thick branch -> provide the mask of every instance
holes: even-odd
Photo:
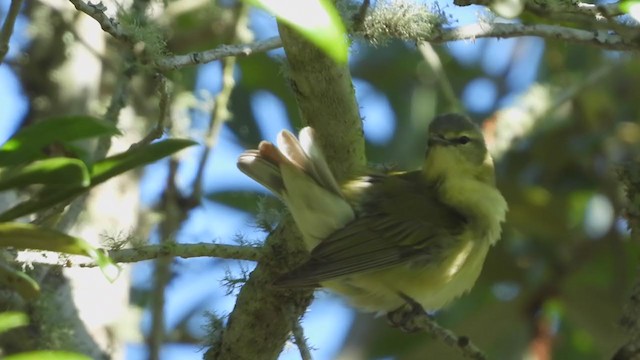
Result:
[[[356,171],[364,167],[366,163],[362,124],[350,73],[347,65],[338,65],[314,46],[303,40],[297,33],[279,23],[279,29],[283,42],[289,66],[289,80],[302,116],[304,123],[314,128],[323,150],[328,159],[333,172],[339,181],[349,176]]]
[[[205,359],[245,360],[264,359],[276,359],[280,353],[283,345],[288,338],[294,324],[305,310],[312,299],[313,289],[293,290],[276,289],[271,284],[275,278],[294,266],[305,253],[301,241],[297,240],[300,236],[292,221],[288,219],[277,228],[265,241],[264,253],[260,261],[239,293],[234,309],[230,315],[221,339],[205,353]]]
[[[290,220],[275,231],[265,242],[265,254],[240,292],[235,308],[231,314],[219,348],[211,348],[206,355],[206,359],[276,359],[296,322],[304,312],[312,298],[312,289],[278,290],[269,285],[275,277],[287,271],[303,259],[306,252],[294,224]],[[319,50],[288,28],[279,26],[290,70],[289,77],[304,121],[314,127],[329,162],[338,177],[343,178],[358,168],[364,166],[365,161],[361,122],[349,71],[347,65],[337,65]]]

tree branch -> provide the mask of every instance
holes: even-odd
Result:
[[[156,66],[162,70],[167,70],[176,69],[187,66],[202,64],[222,59],[226,57],[237,56],[248,56],[257,53],[264,52],[282,47],[282,43],[279,37],[274,37],[259,41],[248,44],[226,45],[222,45],[214,49],[182,55],[169,56],[156,62]]]
[[[277,277],[301,262],[307,252],[293,221],[289,217],[265,241],[264,255],[241,290],[224,332],[220,346],[207,351],[205,358],[222,360],[269,359],[277,358],[295,323],[304,312],[312,298],[313,289],[277,289],[269,285]],[[329,163],[338,178],[342,179],[365,165],[364,146],[360,116],[349,71],[347,65],[337,65],[323,53],[292,30],[279,24],[279,28],[290,68],[289,77],[304,122],[314,127]]]
[[[411,317],[409,321],[402,325],[410,327],[414,331],[424,331],[445,344],[459,350],[465,358],[480,360],[484,360],[487,358],[482,351],[478,348],[465,336],[458,336],[451,331],[441,326],[437,323],[425,312],[418,315]]]
[[[640,44],[621,30],[618,35],[612,31],[622,27],[628,30],[636,29],[609,21],[610,17],[622,15],[614,6],[599,6],[578,2],[574,7],[563,9],[564,13],[577,14],[594,19],[603,19],[611,25],[611,29],[602,29],[597,31],[543,24],[529,25],[510,23],[498,23],[480,22],[476,24],[457,27],[444,28],[445,23],[440,14],[436,14],[418,6],[414,9],[405,5],[399,8],[387,7],[381,11],[374,11],[375,16],[368,15],[353,33],[374,41],[393,38],[418,42],[442,43],[461,40],[474,40],[478,38],[505,38],[529,36],[563,40],[569,42],[586,44],[610,50],[640,50]],[[174,70],[183,67],[207,63],[229,57],[246,56],[282,47],[282,40],[276,36],[268,39],[247,44],[229,45],[222,45],[214,49],[182,55],[167,56],[154,62],[157,70]],[[132,39],[117,22],[105,14],[106,7],[100,3],[96,4],[86,3],[81,0],[69,0],[78,10],[92,17],[101,25],[102,29],[117,39],[130,44]],[[485,5],[486,0],[458,0],[456,4],[462,6],[473,4]]]
[[[445,29],[430,35],[425,35],[425,40],[434,43],[441,43],[459,40],[474,40],[478,38],[506,38],[528,36],[534,36],[551,39],[562,40],[569,42],[587,44],[611,50],[635,50],[639,48],[637,42],[629,40],[617,34],[611,34],[603,30],[595,31],[578,29],[560,26],[540,24],[534,25],[527,25],[511,23],[492,23],[480,22],[480,23]]]
[[[279,289],[271,286],[273,280],[289,269],[296,265],[306,252],[299,239],[300,235],[290,217],[279,225],[267,238],[260,260],[248,280],[241,289],[220,340],[207,350],[204,358],[208,360],[234,360],[277,359],[285,342],[288,338],[294,324],[304,312],[312,299],[313,289],[287,290]]]
[[[148,245],[139,247],[106,251],[112,260],[117,263],[134,263],[142,261],[155,259],[161,256],[176,257],[184,258],[205,257],[253,261],[259,261],[263,253],[262,247],[218,244],[207,243],[185,244],[168,243],[160,245]],[[22,263],[56,265],[61,265],[65,267],[93,267],[97,266],[93,261],[86,257],[77,255],[69,256],[62,260],[49,254],[38,251],[39,252],[22,251],[20,257],[15,261]]]
[[[174,244],[170,243],[163,245],[149,245],[135,248],[116,250],[112,250],[108,252],[109,256],[117,263],[131,263],[146,260],[154,259],[160,256],[168,256],[184,258],[201,257],[213,257],[218,258],[257,261],[261,258],[262,251],[260,247],[230,245],[205,243],[189,244]],[[85,266],[94,266],[92,263]]]
[[[299,350],[300,356],[302,360],[312,360],[310,349],[307,343],[307,340],[304,335],[304,330],[298,320],[293,325],[292,333],[295,343]]]
[[[590,18],[594,20],[601,21],[611,17],[619,16],[625,14],[620,10],[619,3],[600,4],[601,5],[576,1],[560,1],[551,3],[533,0],[531,1],[525,1],[525,10],[540,16],[563,14],[581,15],[585,18]],[[492,4],[490,0],[454,0],[455,5],[463,7],[471,5],[479,5],[488,7]]]
[[[115,38],[125,42],[131,42],[130,38],[123,30],[116,21],[105,14],[106,7],[100,2],[94,4],[85,2],[81,0],[69,0],[77,10],[86,14],[96,20],[104,31],[108,33]]]

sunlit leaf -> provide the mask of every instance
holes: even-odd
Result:
[[[10,289],[16,292],[25,299],[34,299],[40,294],[40,288],[37,282],[23,272],[12,268],[5,264],[0,263],[0,284],[3,288]]]
[[[6,190],[12,188],[19,188],[33,184],[43,184],[60,185],[68,187],[87,187],[90,183],[89,173],[84,163],[77,159],[60,157],[35,161],[23,167],[11,168],[4,169],[0,174],[0,191]]]
[[[631,16],[634,20],[639,21],[640,21],[640,1],[636,0],[633,0],[629,1],[624,1],[619,4],[620,9]]]
[[[11,355],[3,358],[5,360],[91,360],[91,358],[85,355],[81,354],[64,351],[40,350],[42,351],[35,351]]]
[[[47,145],[58,142],[62,143],[77,140],[90,138],[100,136],[108,136],[120,134],[120,133],[113,123],[88,116],[81,115],[79,116],[70,116],[55,118],[38,122],[21,130],[3,145],[0,149],[0,166],[9,166],[29,162],[38,158],[42,157],[42,148]]]
[[[348,47],[345,28],[338,12],[331,1],[327,0],[298,0],[294,1],[286,0],[244,0],[248,3],[261,8],[272,14],[295,29],[307,39],[317,46],[338,63],[344,63],[347,61]]]
[[[28,318],[23,312],[17,312],[9,311],[0,313],[0,334],[11,329],[22,326],[26,325],[30,322]]]
[[[42,228],[34,225],[21,223],[0,223],[0,247],[11,247],[19,249],[26,249],[45,250],[63,253],[82,255],[91,257],[101,269],[106,277],[111,281],[115,280],[119,272],[113,272],[117,267],[103,251],[97,249],[84,240],[50,229]]]

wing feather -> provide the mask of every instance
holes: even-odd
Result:
[[[431,257],[439,256],[444,243],[457,240],[457,235],[463,231],[466,219],[453,209],[441,203],[437,198],[435,189],[417,182],[414,174],[407,175],[376,177],[374,181],[383,181],[378,186],[370,187],[372,193],[363,194],[363,208],[367,210],[364,215],[355,219],[344,227],[336,231],[312,250],[308,261],[276,281],[277,286],[297,287],[316,286],[321,282],[359,273],[381,269],[414,261],[428,261]]]

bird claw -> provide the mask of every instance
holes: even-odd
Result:
[[[409,333],[417,332],[421,330],[421,327],[414,321],[421,316],[431,317],[418,302],[404,294],[398,294],[407,302],[397,309],[387,313],[387,320],[390,326],[398,328],[403,331]]]

